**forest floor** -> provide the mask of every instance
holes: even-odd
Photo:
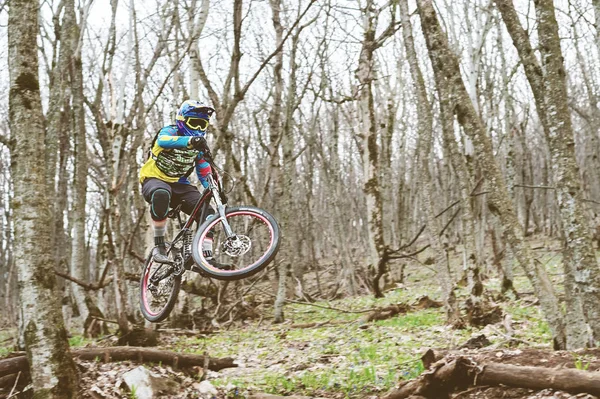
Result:
[[[378,398],[402,381],[415,378],[425,371],[421,356],[429,349],[485,357],[498,362],[586,370],[600,370],[600,351],[561,352],[551,351],[549,331],[525,277],[517,271],[514,282],[521,297],[500,299],[500,280],[494,277],[487,279],[485,285],[490,300],[503,311],[502,320],[481,328],[467,327],[459,330],[445,325],[442,308],[424,306],[420,299],[426,297],[439,300],[439,291],[432,270],[422,265],[408,265],[404,284],[389,288],[384,299],[376,299],[371,295],[305,304],[291,303],[285,309],[287,322],[275,325],[271,321],[272,308],[261,306],[258,318],[241,322],[207,335],[194,337],[163,333],[158,348],[192,354],[207,354],[213,357],[233,357],[238,367],[205,372],[198,368],[191,372],[180,372],[162,364],[146,365],[153,372],[177,383],[174,391],[161,397],[184,398],[245,398],[260,393],[285,396],[296,395],[323,398]],[[124,390],[120,376],[140,365],[132,362],[106,363],[78,361],[82,374],[82,393],[88,398],[136,398],[135,392]],[[452,398],[595,398],[589,395],[573,395],[552,390],[538,391],[514,388],[483,386],[455,392]],[[561,280],[560,257],[552,251],[539,256],[556,281]],[[399,314],[382,320],[373,320],[373,309],[405,304]],[[75,336],[70,339],[71,347],[110,345],[111,338],[98,342]],[[0,359],[10,351],[8,338],[14,331],[0,331]],[[483,335],[488,339],[478,348],[461,348],[467,341]],[[467,299],[463,287],[460,300]],[[510,321],[510,336],[505,327]]]

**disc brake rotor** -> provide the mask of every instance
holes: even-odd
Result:
[[[231,257],[238,257],[246,253],[250,250],[251,246],[251,242],[250,238],[244,235],[235,235],[235,236],[228,238],[223,242],[222,247],[223,252],[227,255]]]

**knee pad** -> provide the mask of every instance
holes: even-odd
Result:
[[[151,215],[152,219],[158,221],[163,220],[167,217],[171,196],[170,191],[163,189],[158,189],[153,192],[151,199]]]

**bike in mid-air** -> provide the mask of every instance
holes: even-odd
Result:
[[[222,280],[236,280],[251,276],[265,268],[274,258],[279,248],[280,240],[280,229],[274,217],[264,210],[250,206],[228,207],[221,180],[211,162],[213,172],[207,176],[208,187],[204,191],[185,223],[181,216],[181,205],[169,211],[168,217],[178,220],[180,229],[168,247],[169,264],[153,262],[152,251],[148,256],[141,275],[140,286],[140,306],[143,317],[152,322],[160,322],[167,318],[174,307],[181,285],[182,275],[187,271],[197,272],[204,276]],[[212,248],[211,258],[207,259],[206,253],[203,248]],[[216,212],[211,214],[210,203],[213,199]],[[193,227],[195,220],[203,221],[195,230]]]

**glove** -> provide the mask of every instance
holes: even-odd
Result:
[[[199,151],[201,151],[205,153],[210,152],[209,149],[206,139],[203,137],[191,137],[188,143],[193,148]]]

